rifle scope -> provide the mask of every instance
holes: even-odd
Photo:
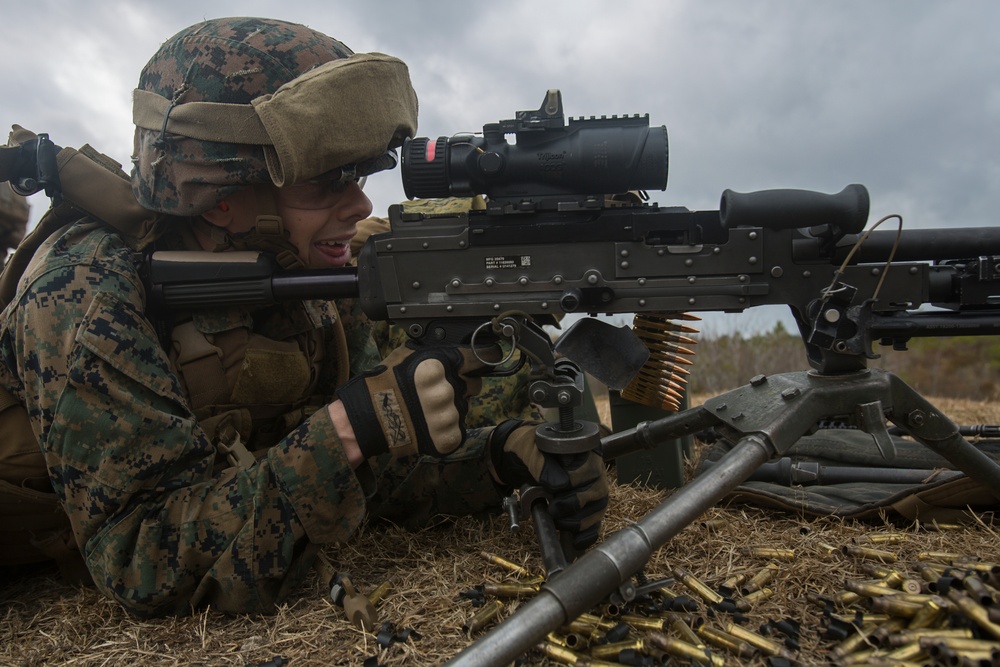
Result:
[[[407,141],[402,148],[402,179],[406,196],[412,198],[468,197],[482,194],[501,201],[568,201],[580,195],[598,197],[635,190],[662,190],[666,187],[668,167],[668,146],[666,126],[650,127],[648,115],[572,118],[564,124],[561,93],[557,90],[550,90],[538,111],[518,111],[515,119],[484,125],[482,134],[462,134],[435,139],[420,137]],[[506,137],[515,134],[515,141],[508,143]]]

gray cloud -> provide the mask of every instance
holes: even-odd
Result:
[[[648,113],[653,124],[666,124],[670,135],[671,162],[668,192],[653,195],[661,203],[700,209],[716,208],[723,189],[808,188],[834,193],[852,181],[866,184],[872,195],[872,221],[888,213],[902,213],[907,227],[995,225],[1000,173],[997,120],[1000,115],[1000,53],[994,45],[1000,5],[990,0],[939,2],[928,0],[797,2],[789,0],[670,0],[666,2],[575,0],[434,1],[370,0],[359,2],[300,0],[285,7],[260,0],[187,1],[109,0],[98,2],[0,0],[5,39],[0,40],[0,127],[16,123],[50,134],[57,144],[77,147],[87,142],[127,165],[131,149],[130,94],[142,66],[161,42],[180,29],[206,18],[230,15],[265,15],[304,23],[339,38],[358,51],[380,50],[407,60],[421,103],[420,134],[431,137],[481,129],[484,123],[512,117],[516,110],[537,108],[547,88],[561,88],[569,116]],[[397,172],[373,178],[367,188],[378,212],[404,197]],[[728,316],[722,329],[766,328],[780,310],[755,308],[740,319]],[[48,203],[38,194],[32,198],[34,220]]]
[[[275,14],[336,35],[357,50],[382,50],[407,60],[421,100],[421,134],[433,136],[480,129],[483,124],[538,105],[546,88],[562,88],[569,115],[649,113],[654,124],[667,124],[671,145],[671,184],[657,200],[699,208],[716,207],[720,191],[794,186],[835,192],[851,181],[865,183],[873,194],[873,215],[900,211],[912,227],[992,224],[1000,165],[996,152],[1000,54],[990,46],[1000,6],[985,0],[957,3],[917,1],[800,3],[783,0],[648,3],[633,1],[394,2],[373,0],[363,3],[297,2],[280,13],[270,2],[212,2],[211,8],[188,0],[84,3],[50,0],[30,5],[2,0],[0,10],[8,27],[0,47],[0,85],[5,92],[0,121],[48,132],[63,145],[90,143],[126,164],[131,146],[129,96],[141,66],[160,42],[192,22],[228,14]],[[379,209],[402,197],[396,174],[369,184]]]

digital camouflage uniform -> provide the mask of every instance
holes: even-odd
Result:
[[[182,614],[205,605],[231,613],[269,612],[303,579],[319,545],[346,542],[367,515],[416,526],[438,513],[469,514],[498,509],[501,496],[486,468],[485,444],[490,429],[470,429],[466,443],[445,458],[380,456],[351,471],[326,407],[340,381],[379,361],[370,324],[350,301],[283,304],[262,309],[224,308],[207,313],[156,313],[150,307],[137,264],[137,251],[110,225],[86,217],[55,234],[36,254],[10,304],[0,316],[0,384],[25,405],[47,466],[52,486],[68,513],[74,535],[97,587],[136,615]],[[208,170],[180,188],[133,178],[138,201],[154,209],[165,200],[192,201],[182,190],[189,185],[199,202],[221,200],[261,159],[242,155],[211,156],[202,151],[197,159],[207,164],[216,159],[232,172],[213,183]],[[254,19],[231,19],[192,27],[195,38],[177,49],[211,49],[214,43],[256,44],[265,51],[275,41],[308,51],[317,45],[271,39],[285,24]],[[163,216],[156,249],[194,248],[191,227],[197,218]],[[260,455],[256,463],[237,465],[220,453],[235,433]],[[182,138],[161,155],[162,164],[192,159],[192,146]],[[152,60],[146,78],[156,84],[167,77]],[[142,151],[150,132],[137,132],[137,151]],[[346,346],[350,368],[342,368]]]
[[[217,467],[217,449],[192,412],[190,395],[199,387],[183,389],[156,332],[130,248],[106,225],[82,220],[42,250],[0,323],[0,382],[26,404],[56,492],[62,499],[96,585],[136,614],[181,613],[205,603],[228,612],[267,611],[301,579],[310,560],[307,545],[346,541],[368,512],[417,526],[435,513],[465,514],[497,508],[499,502],[482,457],[483,433],[474,429],[466,446],[445,459],[376,462],[365,489],[346,461],[324,404],[332,398],[337,350],[328,350],[312,395],[279,397],[257,405],[257,411],[276,406],[280,421],[298,405],[322,406],[274,444],[253,468]],[[289,321],[305,321],[322,328],[338,317],[345,319],[352,373],[378,363],[368,324],[348,303],[313,302],[250,312],[240,309],[216,311],[197,320],[205,330],[216,332],[238,324],[266,337]],[[244,384],[254,371],[253,356],[243,363],[234,387]]]

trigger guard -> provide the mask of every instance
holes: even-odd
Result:
[[[511,343],[511,347],[508,353],[501,360],[494,362],[483,359],[477,348],[476,339],[482,330],[487,327],[492,327],[492,322],[485,322],[475,329],[470,338],[470,348],[477,361],[486,366],[497,368],[506,365],[513,357],[514,353],[517,348],[517,338],[516,333],[512,333],[509,339]]]

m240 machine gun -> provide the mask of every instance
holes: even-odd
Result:
[[[539,110],[518,112],[513,120],[485,125],[482,134],[413,139],[403,147],[402,172],[408,198],[487,196],[486,209],[454,214],[425,214],[390,208],[391,231],[369,238],[354,269],[281,273],[261,254],[219,264],[217,258],[154,254],[149,268],[152,293],[168,307],[266,302],[281,299],[358,297],[369,316],[397,323],[415,340],[434,345],[473,345],[505,338],[532,363],[531,399],[560,411],[560,422],[539,428],[539,445],[557,453],[581,451],[600,443],[607,458],[714,427],[737,445],[706,473],[684,486],[647,516],[612,535],[569,564],[542,544],[549,578],[539,594],[448,664],[507,665],[553,630],[610,596],[625,601],[635,594],[631,579],[658,549],[771,458],[779,457],[822,420],[842,420],[866,431],[888,461],[895,455],[885,422],[895,424],[989,489],[1000,490],[1000,466],[964,439],[954,423],[893,374],[867,367],[877,343],[903,349],[912,336],[1000,334],[1000,228],[956,228],[865,231],[870,199],[863,185],[850,185],[833,195],[793,190],[722,194],[719,211],[696,211],[644,202],[608,202],[610,194],[666,188],[668,157],[666,128],[650,126],[646,116],[565,119],[559,91],[549,91]],[[624,330],[585,317],[567,331],[554,347],[539,325],[569,314],[635,313],[664,324],[698,311],[736,312],[766,304],[787,304],[796,320],[812,371],[753,378],[748,385],[666,418],[603,438],[572,417],[582,393],[582,368],[614,388],[624,388],[649,354]]]

